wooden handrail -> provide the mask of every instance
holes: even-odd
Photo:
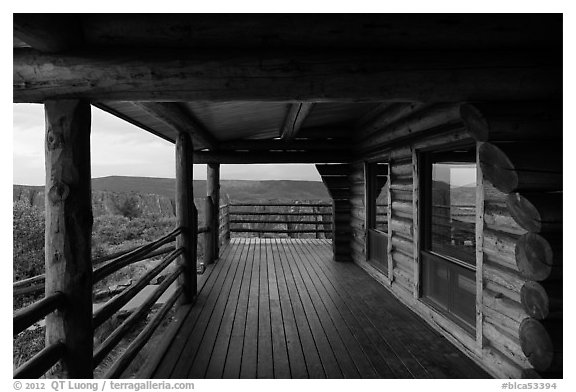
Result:
[[[145,274],[132,286],[120,294],[109,301],[94,313],[93,320],[93,328],[95,329],[101,325],[139,293],[150,281],[152,279],[165,269],[170,263],[183,253],[183,248],[178,248],[167,256],[156,266]]]
[[[65,350],[65,346],[61,341],[44,348],[24,364],[14,371],[13,376],[14,379],[24,379],[39,378],[44,374],[62,358]]]
[[[311,213],[307,212],[303,213],[291,212],[230,212],[230,215],[264,215],[262,216],[269,215],[275,215],[298,216],[331,216],[332,214],[331,212],[317,213]]]
[[[271,224],[300,224],[317,225],[321,224],[330,225],[333,223],[330,221],[323,222],[321,221],[301,221],[279,220],[275,221],[267,220],[250,220],[234,219],[229,221],[232,224],[254,223]]]
[[[138,258],[148,254],[154,250],[172,241],[182,232],[182,228],[180,227],[157,240],[142,246],[133,251],[110,262],[96,269],[93,276],[93,282],[96,283],[105,277],[117,271],[122,268],[135,262]]]
[[[45,287],[45,277],[43,273],[42,275],[35,277],[39,283],[32,285],[24,286],[26,285],[18,285],[18,289],[16,286],[16,283],[20,283],[24,281],[15,282],[13,286],[13,296],[16,297],[28,294],[31,294],[43,291]],[[148,254],[143,255],[134,259],[133,262],[134,263],[165,254],[174,250],[176,246],[171,245],[163,248],[158,249]],[[140,247],[134,248],[128,251],[118,252],[116,254],[121,256]],[[104,262],[111,259],[112,258],[108,258]],[[122,268],[126,266],[127,265],[123,265]]]
[[[16,312],[13,317],[13,335],[16,335],[32,325],[37,321],[41,319],[58,308],[62,306],[65,297],[63,293],[59,292],[42,299]]]
[[[166,303],[160,308],[158,312],[140,333],[132,342],[121,356],[116,361],[108,371],[104,378],[119,378],[126,369],[132,362],[135,357],[142,348],[149,340],[151,336],[161,323],[168,312],[176,302],[179,297],[182,293],[183,287],[179,286]]]
[[[141,319],[168,288],[178,277],[182,273],[182,268],[180,265],[174,272],[165,279],[162,282],[140,306],[119,326],[114,330],[98,348],[94,354],[93,363],[95,369],[109,353],[133,327]]]
[[[254,207],[263,206],[280,207],[284,206],[285,207],[332,207],[332,204],[328,203],[316,203],[318,204],[310,203],[303,203],[299,204],[291,203],[292,204],[286,203],[230,203],[229,206],[232,207]]]

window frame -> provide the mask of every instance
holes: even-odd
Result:
[[[390,163],[381,161],[371,161],[365,163],[364,167],[365,171],[366,211],[366,261],[388,277],[389,273],[388,249],[389,235],[390,195],[388,194],[386,211],[387,227],[386,231],[377,228],[377,213],[378,209],[376,200],[382,189],[376,194],[378,182],[377,178],[379,173],[377,169],[378,165],[386,165],[386,182],[383,186],[389,186],[390,176]],[[374,259],[371,250],[373,236],[377,236],[382,241],[384,256],[383,260]]]
[[[476,279],[478,272],[477,266],[451,256],[432,251],[432,186],[433,180],[432,173],[433,163],[440,162],[469,163],[478,165],[476,158],[476,146],[472,143],[464,143],[450,146],[440,149],[422,151],[418,153],[419,182],[420,190],[419,194],[420,202],[420,207],[418,212],[420,225],[419,255],[420,271],[418,278],[420,282],[418,296],[420,300],[464,329],[470,336],[474,337],[477,327],[476,320],[471,323],[450,309],[454,302],[455,289],[452,284],[457,276],[455,271],[462,269],[473,272]],[[452,282],[449,285],[448,304],[443,304],[426,295],[427,277],[425,272],[431,259],[438,263],[442,263],[449,271],[448,281]],[[477,304],[474,300],[474,315],[477,311]],[[458,152],[459,149],[469,149],[465,152]],[[476,178],[476,188],[480,183]],[[477,224],[475,220],[474,225],[476,231]],[[474,292],[475,300],[478,294]]]

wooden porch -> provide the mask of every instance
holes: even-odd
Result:
[[[179,321],[165,337],[157,356],[150,359],[137,377],[147,378],[485,378],[490,376],[391,295],[386,289],[355,264],[334,262],[330,239],[234,238],[221,251],[219,261],[209,266],[205,274],[199,277],[198,296],[195,303],[181,308]]]

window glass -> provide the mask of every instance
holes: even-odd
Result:
[[[434,162],[432,166],[431,219],[431,237],[430,250],[441,255],[451,257],[472,265],[475,265],[475,219],[476,209],[475,205],[476,195],[476,165],[468,163],[448,162]]]

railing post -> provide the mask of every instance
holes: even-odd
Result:
[[[230,196],[226,195],[226,204],[227,206],[225,210],[226,210],[225,223],[225,242],[229,242],[231,237],[230,216],[230,206],[231,202],[229,197]]]
[[[207,221],[207,227],[211,228],[209,235],[211,236],[212,256],[209,262],[210,263],[219,258],[219,216],[220,194],[220,171],[219,173],[220,165],[218,164],[207,164],[207,183],[206,181],[207,196],[211,198],[212,206],[210,212],[210,219],[208,219],[210,211],[206,210]]]
[[[183,266],[183,272],[180,277],[180,283],[183,287],[182,303],[189,303],[193,301],[197,292],[197,282],[196,278],[197,270],[196,263],[197,241],[197,211],[194,203],[193,188],[193,145],[190,135],[184,132],[180,132],[176,141],[176,196],[175,198],[177,221],[178,226],[183,228],[183,233],[178,236],[176,240],[176,248],[184,248],[184,253],[179,259],[179,264]]]
[[[214,213],[214,204],[211,196],[207,196],[205,200],[205,226],[209,230],[204,233],[204,264],[206,265],[210,264],[214,262],[214,239],[213,234],[214,232],[218,233],[218,226],[214,225],[214,221],[213,217]]]
[[[45,199],[46,224],[45,229],[45,294],[47,298],[57,292],[64,293],[64,304],[61,309],[51,313],[46,318],[46,347],[62,341],[65,348],[61,363],[63,375],[55,371],[48,376],[70,378],[93,378],[92,360],[93,350],[91,236],[93,220],[91,202],[90,134],[91,120],[90,102],[78,100],[60,100],[45,102],[46,135],[45,142],[45,156],[46,176]]]

